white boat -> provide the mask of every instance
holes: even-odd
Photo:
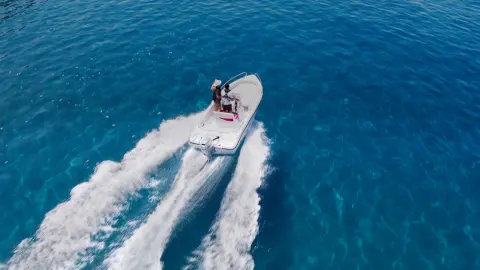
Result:
[[[201,120],[190,135],[189,144],[193,147],[201,151],[210,158],[213,155],[234,155],[237,151],[246,135],[248,129],[252,124],[263,95],[263,88],[260,77],[256,74],[248,74],[245,72],[235,76],[226,82],[222,87],[222,96],[224,92],[223,87],[226,83],[229,83],[231,92],[237,99],[236,104],[233,104],[232,113],[215,111],[215,106],[213,100],[210,104]]]

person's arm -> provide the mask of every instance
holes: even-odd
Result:
[[[238,95],[237,94],[232,92],[231,90],[229,93],[229,95],[230,97],[235,100],[239,100]]]

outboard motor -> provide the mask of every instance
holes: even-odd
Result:
[[[219,136],[218,136],[214,138],[205,138],[205,142],[203,144],[202,142],[202,147],[200,149],[203,154],[206,155],[209,160],[212,158],[213,151],[214,149],[212,145],[213,141],[219,139]]]

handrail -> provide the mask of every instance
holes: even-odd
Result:
[[[229,83],[238,77],[239,77],[243,75],[245,76],[249,74],[247,72],[243,72],[239,74],[238,74],[231,78],[226,82],[223,84],[222,89],[225,85],[225,84]]]
[[[259,80],[262,84],[262,82],[260,76],[259,77],[258,73],[255,73],[255,75]]]

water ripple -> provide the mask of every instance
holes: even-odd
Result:
[[[274,206],[261,205],[278,213],[260,216],[268,229],[260,231],[258,244],[253,252],[258,268],[349,268],[366,267],[386,269],[442,267],[459,269],[477,264],[480,220],[477,179],[479,175],[480,97],[480,5],[475,1],[444,0],[432,1],[353,0],[336,2],[321,0],[295,1],[260,1],[246,0],[224,1],[61,1],[57,0],[35,1],[0,1],[0,198],[0,258],[6,260],[21,240],[33,235],[46,213],[68,197],[72,187],[88,179],[96,163],[109,159],[117,160],[162,119],[197,110],[209,101],[208,86],[214,78],[224,79],[241,71],[259,72],[266,90],[259,116],[275,143],[274,153],[282,150],[282,176],[265,181],[282,181],[279,188],[265,190],[266,195],[277,199]]]

